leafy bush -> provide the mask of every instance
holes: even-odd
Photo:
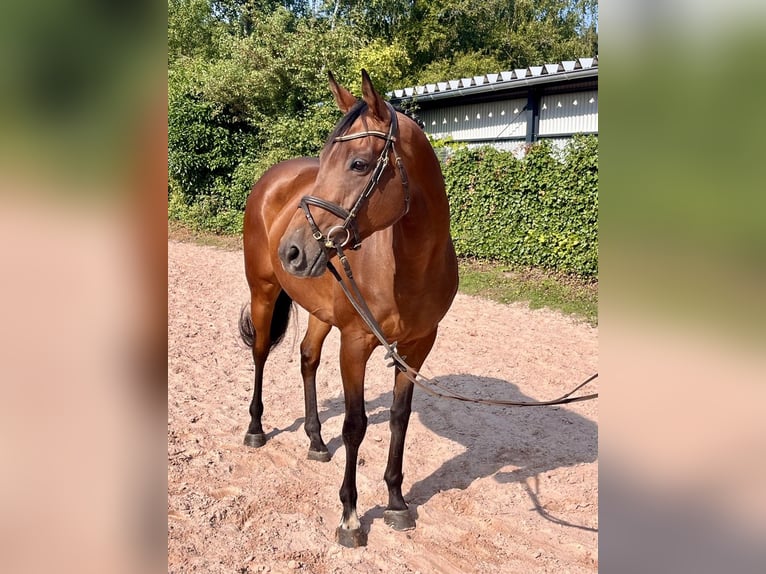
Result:
[[[593,136],[577,136],[570,141],[560,159],[546,140],[531,147],[525,157],[519,161],[513,154],[486,147],[456,150],[443,167],[451,209],[451,230],[458,254],[502,261],[506,263],[546,268],[586,276],[596,276],[598,272],[598,160],[597,139]]]
[[[233,33],[221,23],[212,22],[202,37],[207,43],[202,50],[198,45],[202,40],[187,40],[187,11],[179,9],[170,13],[177,34],[169,36],[171,58],[168,77],[168,160],[171,208],[168,216],[199,230],[239,234],[245,203],[252,185],[271,165],[292,157],[317,155],[325,139],[340,115],[327,87],[326,65],[341,80],[351,77],[353,52],[336,50],[337,45],[352,47],[356,41],[349,26],[332,27],[326,22],[302,19],[281,7],[248,20],[248,34]],[[177,0],[174,4],[200,8],[194,17],[209,24],[208,0]]]

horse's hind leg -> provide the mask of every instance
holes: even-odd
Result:
[[[388,460],[384,476],[389,492],[389,502],[384,514],[384,522],[396,530],[407,530],[415,527],[415,520],[411,515],[402,494],[401,488],[403,480],[403,474],[402,470],[405,439],[411,411],[411,404],[413,393],[413,383],[401,372],[396,370],[393,397],[393,402],[390,413],[390,426],[391,436]],[[413,369],[419,370],[432,347],[436,337],[436,329],[431,334],[409,345],[400,347],[399,351],[402,355],[407,357],[407,362]]]
[[[291,299],[277,287],[265,293],[253,293],[251,298],[250,317],[250,329],[252,336],[252,353],[255,370],[253,395],[249,409],[251,419],[244,440],[245,446],[258,447],[265,445],[266,440],[261,421],[263,410],[262,394],[264,367],[271,347],[279,341],[284,333],[286,327],[291,305]],[[246,321],[246,316],[242,321]]]
[[[325,462],[330,461],[330,453],[321,436],[321,426],[317,409],[316,384],[316,373],[320,362],[322,345],[331,329],[331,326],[310,315],[307,330],[300,347],[301,355],[301,370],[304,386],[305,410],[305,418],[304,429],[310,440],[310,444],[308,452],[308,459]]]

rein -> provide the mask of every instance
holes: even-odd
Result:
[[[515,401],[482,399],[466,397],[443,387],[437,381],[427,378],[408,365],[403,357],[397,352],[397,342],[389,343],[359,290],[343,248],[353,239],[352,250],[358,249],[361,243],[356,222],[356,218],[361,207],[373,193],[388,162],[388,154],[393,152],[405,192],[405,215],[409,209],[409,185],[402,161],[394,146],[398,133],[398,124],[395,109],[386,101],[391,117],[391,123],[387,134],[377,131],[367,131],[336,137],[334,143],[365,137],[376,137],[385,139],[386,143],[377,161],[375,170],[349,212],[341,206],[313,196],[304,196],[300,204],[312,230],[314,238],[328,249],[335,249],[345,275],[345,280],[329,260],[327,266],[351,304],[386,351],[385,360],[392,359],[387,366],[396,368],[406,376],[412,383],[431,395],[456,401],[499,406],[550,406],[590,400],[598,397],[598,393],[574,397],[570,396],[598,377],[597,373],[591,376],[567,393],[558,398],[547,401]],[[310,205],[324,209],[344,220],[342,225],[332,227],[324,235],[310,214]]]

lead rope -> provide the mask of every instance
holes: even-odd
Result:
[[[504,401],[474,398],[466,397],[445,388],[436,381],[425,377],[406,363],[405,358],[398,354],[396,342],[392,343],[388,342],[369,308],[356,283],[349,263],[341,245],[336,244],[335,249],[351,289],[347,286],[333,264],[328,262],[328,268],[338,282],[349,301],[371,331],[386,350],[385,358],[393,361],[386,366],[395,368],[400,371],[414,384],[426,392],[434,396],[464,402],[500,406],[544,406],[557,405],[590,400],[598,397],[598,393],[575,397],[570,396],[578,390],[598,377],[598,372],[592,375],[569,392],[556,399],[545,401]]]

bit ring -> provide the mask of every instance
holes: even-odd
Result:
[[[328,247],[338,246],[341,247],[345,247],[350,240],[351,236],[350,230],[346,227],[338,225],[338,226],[331,227],[327,233],[327,243]],[[345,239],[341,242],[336,241],[334,238],[338,231],[345,232],[346,235]]]

